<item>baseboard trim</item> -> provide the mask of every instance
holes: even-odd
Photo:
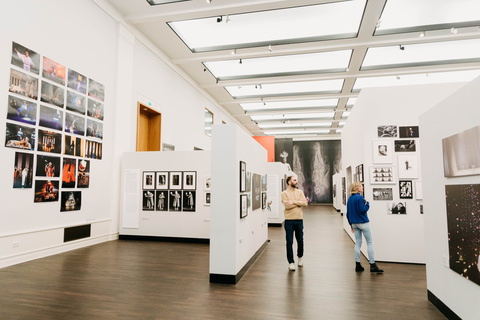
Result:
[[[439,299],[429,290],[427,290],[428,298],[429,301],[446,317],[451,320],[461,320],[461,318]]]
[[[283,227],[284,223],[283,222],[281,223],[268,223],[268,227]]]
[[[197,243],[208,244],[210,243],[210,239],[197,238],[188,238],[172,237],[154,236],[132,235],[119,235],[119,240],[130,240],[149,241],[170,242],[191,243]]]
[[[268,244],[268,240],[267,239],[264,243],[249,260],[244,266],[236,275],[220,274],[214,274],[210,273],[210,283],[233,284],[237,284],[244,275],[246,272],[257,259],[266,248]]]

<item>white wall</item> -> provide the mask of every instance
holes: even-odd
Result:
[[[250,208],[247,217],[240,219],[240,161],[246,162],[246,171],[262,175],[266,173],[267,161],[267,151],[257,142],[236,125],[232,124],[225,125],[214,125],[212,131],[212,159],[211,163],[212,189],[210,250],[210,274],[229,275],[236,275],[267,240],[267,210],[258,209],[254,211]]]
[[[364,163],[365,197],[370,203],[370,209],[368,213],[374,241],[375,259],[379,261],[418,263],[425,263],[424,217],[420,213],[420,205],[421,201],[414,198],[410,200],[400,199],[406,203],[407,215],[387,215],[386,201],[373,201],[372,191],[374,187],[389,187],[393,188],[394,201],[399,201],[398,172],[397,157],[399,153],[394,153],[393,162],[396,172],[395,184],[387,185],[371,184],[369,178],[370,168],[373,164],[372,141],[382,139],[393,141],[400,138],[378,138],[377,129],[378,125],[396,125],[401,126],[418,125],[418,118],[420,114],[431,108],[463,85],[464,84],[441,84],[437,85],[408,86],[389,88],[367,88],[362,90],[342,132],[342,169],[351,166],[353,172],[357,165]],[[421,150],[419,143],[423,138],[423,128],[419,127],[420,137],[417,141],[417,150],[414,154],[421,155]],[[344,223],[344,228],[353,239],[345,214]],[[366,243],[361,249],[366,255]],[[346,208],[342,205],[342,212],[346,214]],[[406,179],[419,182],[421,179]],[[350,185],[346,185],[349,191]]]
[[[480,319],[480,309],[478,305],[480,294],[480,286],[449,269],[448,264],[449,255],[447,221],[445,194],[445,185],[460,184],[480,184],[480,175],[450,178],[445,178],[443,171],[442,139],[476,126],[480,126],[480,110],[478,102],[480,98],[480,78],[477,78],[454,93],[431,109],[422,114],[419,120],[422,138],[421,143],[423,149],[429,151],[421,153],[422,162],[425,228],[427,277],[427,288],[462,319]]]
[[[283,223],[285,219],[284,214],[284,206],[282,202],[281,196],[282,190],[282,179],[285,179],[285,174],[287,177],[294,174],[292,171],[288,170],[289,165],[279,162],[268,162],[266,168],[266,172],[268,175],[268,184],[267,195],[268,201],[272,201],[271,207],[271,211],[268,212],[268,223],[278,225]]]

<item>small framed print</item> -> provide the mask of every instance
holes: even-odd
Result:
[[[211,193],[209,192],[205,192],[204,195],[204,206],[210,206],[211,202]]]
[[[373,163],[378,164],[388,163],[392,163],[393,161],[393,151],[392,141],[386,140],[374,140],[373,143]]]
[[[245,192],[246,190],[246,163],[242,161],[240,161],[240,192]]]
[[[266,192],[262,192],[262,209],[266,209],[267,205],[267,194]]]
[[[155,188],[155,172],[143,172],[143,189],[146,190],[154,190]]]
[[[181,190],[182,188],[182,172],[170,172],[169,177],[169,189],[174,190]]]
[[[409,155],[401,154],[403,155],[398,155],[398,172],[399,178],[406,178],[415,179],[419,178],[419,170],[418,159],[417,155]]]
[[[169,192],[169,211],[181,211],[182,197],[182,192],[180,191],[175,190]]]
[[[395,168],[391,166],[386,166],[384,167],[370,167],[370,183],[373,184],[395,184]]]
[[[191,212],[195,212],[196,210],[196,191],[185,190],[187,191],[183,191],[183,202],[182,211],[187,212],[187,211]]]
[[[156,197],[155,195],[156,201],[156,211],[168,211],[169,195],[167,190],[163,190],[161,191],[156,191]]]
[[[211,177],[207,176],[209,177],[204,177],[204,191],[210,191],[211,189]]]
[[[400,180],[399,182],[399,186],[400,198],[403,199],[413,199],[413,190],[412,181],[404,181]]]
[[[156,189],[164,190],[168,189],[168,180],[169,176],[168,172],[156,172]]]
[[[416,199],[419,200],[423,199],[423,192],[422,185],[422,181],[415,181],[415,191]]]
[[[186,190],[196,190],[196,171],[186,171],[188,172],[183,172],[183,189]]]
[[[264,175],[263,175],[261,179],[262,185],[262,191],[267,191],[267,174],[266,174]]]
[[[247,194],[241,194],[240,197],[240,218],[245,218],[248,214],[248,207],[247,198]]]
[[[252,173],[250,172],[246,172],[246,188],[245,192],[251,192],[252,182]]]
[[[154,211],[155,209],[155,191],[146,190],[148,191],[143,191],[142,211]]]

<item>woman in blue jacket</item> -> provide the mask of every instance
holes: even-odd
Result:
[[[360,251],[362,243],[362,233],[367,242],[367,249],[371,272],[381,273],[384,270],[379,269],[375,262],[374,257],[372,237],[367,212],[369,209],[369,202],[364,199],[360,192],[363,192],[363,185],[359,182],[355,182],[351,184],[350,192],[351,194],[347,203],[347,212],[346,216],[349,223],[355,236],[356,242],[354,250],[356,265],[355,272],[364,271],[364,269],[361,265],[360,260]]]

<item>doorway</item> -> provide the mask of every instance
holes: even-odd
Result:
[[[137,126],[136,147],[136,151],[161,151],[161,113],[139,102],[137,104]]]

